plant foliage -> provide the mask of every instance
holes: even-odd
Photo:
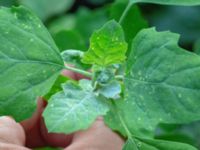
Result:
[[[13,116],[17,121],[21,121],[30,117],[34,111],[36,106],[36,100],[39,96],[43,96],[48,99],[48,104],[43,114],[44,119],[49,132],[66,133],[70,133],[89,128],[98,116],[103,116],[105,122],[109,127],[123,136],[127,141],[122,150],[196,150],[198,149],[188,144],[174,141],[154,138],[157,126],[162,123],[169,124],[182,124],[200,120],[200,77],[200,56],[194,53],[186,51],[178,46],[179,35],[168,31],[159,32],[154,28],[142,29],[147,27],[147,23],[142,17],[138,9],[134,4],[138,2],[173,5],[195,5],[200,4],[200,0],[130,0],[125,9],[125,1],[118,0],[111,8],[110,20],[92,34],[89,41],[89,49],[85,51],[86,43],[83,39],[81,32],[86,30],[80,28],[80,33],[74,30],[74,27],[68,30],[60,30],[54,33],[54,38],[59,47],[62,52],[60,54],[59,50],[45,27],[34,13],[23,7],[0,8],[0,102],[0,115],[6,115]],[[91,79],[75,81],[59,75],[64,68],[86,76]],[[70,38],[72,35],[72,41],[83,40],[80,45],[74,45],[81,50],[74,49],[74,47],[64,50],[66,46],[62,40],[66,37]],[[50,11],[41,18],[47,18],[49,14],[54,13]],[[74,66],[63,65],[67,63]],[[90,68],[90,72],[84,68]],[[138,19],[138,23],[134,24]],[[199,49],[197,44],[196,49]]]

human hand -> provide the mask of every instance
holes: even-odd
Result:
[[[37,110],[30,119],[24,121],[20,123],[16,123],[12,118],[8,117],[0,117],[0,150],[30,150],[30,148],[42,147],[47,146],[62,147],[66,150],[121,150],[124,142],[123,142],[122,138],[115,133],[105,125],[102,118],[98,118],[96,121],[88,130],[76,132],[76,133],[68,135],[62,134],[58,134],[48,133],[41,115],[46,105],[45,101],[40,98],[38,104]],[[63,73],[66,74],[72,78],[76,79],[80,79],[80,77],[70,72]]]

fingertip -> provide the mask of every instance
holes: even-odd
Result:
[[[89,129],[84,131],[80,131],[76,133],[75,133],[73,138],[72,143],[69,148],[66,148],[66,150],[74,150],[78,150],[79,146],[80,148],[81,146],[82,150],[94,149],[98,150],[96,149],[108,150],[106,149],[120,150],[122,149],[124,142],[124,141],[118,134],[114,132],[109,128],[105,125],[102,117],[98,118],[97,119]]]

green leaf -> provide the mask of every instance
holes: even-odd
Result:
[[[35,109],[36,103],[36,97],[45,95],[48,92],[64,66],[62,59],[57,48],[49,34],[38,18],[26,9],[22,7],[14,7],[10,9],[8,8],[1,8],[0,11],[0,66],[0,110],[0,115],[9,115],[14,117],[18,121],[20,121],[29,117],[30,117]]]
[[[105,97],[109,99],[109,98],[116,99],[120,97],[119,94],[120,96],[121,91],[121,87],[120,83],[114,80],[106,84],[102,85],[101,86],[98,91],[98,93],[103,95]]]
[[[187,123],[200,119],[200,105],[199,101],[200,97],[200,66],[200,57],[193,53],[188,52],[178,47],[177,43],[179,35],[168,32],[156,32],[154,28],[142,30],[133,41],[132,50],[127,62],[127,70],[125,78],[125,100],[117,101],[116,105],[118,113],[126,127],[133,135],[139,136],[152,137],[155,129],[158,123]],[[111,116],[107,120],[109,125],[113,128],[126,134],[126,131],[117,122],[121,122],[119,119],[112,122],[108,120]],[[111,112],[112,115],[115,112]]]
[[[103,115],[108,111],[108,108],[106,104],[103,99],[101,99],[95,95],[92,91],[93,89],[89,80],[81,80],[78,85],[74,83],[70,82],[67,83],[62,85],[64,91],[58,93],[53,96],[52,97],[49,102],[48,105],[43,114],[45,121],[47,127],[49,132],[67,133],[71,133],[75,131],[88,128],[98,116]]]
[[[167,128],[171,128],[172,125],[168,124],[167,123],[164,127],[165,127],[163,130],[163,127],[159,129],[157,133],[156,138],[164,140],[167,140],[180,142],[187,143],[194,146],[198,147],[199,150],[200,148],[200,142],[198,136],[199,138],[200,132],[200,121],[196,121],[189,124],[184,124],[177,126],[177,128],[173,130],[165,130],[167,126]]]
[[[132,42],[133,39],[140,30],[144,28],[148,27],[147,21],[143,18],[139,9],[136,5],[133,5],[128,11],[125,16],[121,23],[121,25],[124,31],[126,41],[128,42],[128,47],[127,56],[128,56],[131,50],[131,46]],[[127,2],[125,1],[121,2],[116,2],[111,6],[110,13],[110,17],[119,21],[127,5]]]
[[[200,5],[200,0],[130,0],[130,2],[135,3],[139,3],[137,2],[142,3],[152,3],[156,4],[169,5],[180,5],[187,6]]]
[[[190,145],[183,143],[174,142],[161,140],[148,139],[138,138],[129,138],[125,144],[123,148],[123,150],[196,150],[198,149]]]
[[[159,123],[186,123],[200,119],[199,105],[200,93],[200,85],[198,84],[200,81],[199,74],[200,76],[200,57],[197,55],[186,51],[178,47],[177,43],[179,38],[179,35],[168,32],[156,32],[154,28],[150,29],[144,30],[137,35],[133,42],[132,48],[132,52],[127,62],[128,68],[125,80],[126,92],[128,93],[126,100],[132,102],[128,106],[137,112],[141,117],[135,116],[136,124],[142,128],[149,130],[153,129]],[[148,122],[148,127],[146,127],[146,122]]]
[[[94,71],[93,78],[93,82],[96,82],[100,84],[104,84],[108,83],[114,79],[116,70],[113,66],[103,67],[97,65],[93,65],[92,70],[93,73]]]
[[[25,6],[31,9],[43,20],[45,20],[54,15],[56,15],[62,13],[70,8],[74,2],[74,0],[59,0],[59,2],[56,0],[19,0],[19,2],[20,4]]]
[[[124,61],[126,57],[125,55],[127,48],[127,44],[125,41],[124,37],[123,30],[119,24],[116,21],[112,20],[108,22],[102,27],[102,28],[93,33],[93,34],[90,40],[90,46],[89,50],[85,53],[83,58],[82,61],[87,64],[94,64],[102,66],[108,66],[108,65],[120,63]]]
[[[178,133],[174,132],[176,133],[170,133],[172,134],[167,133],[169,134],[165,134],[158,136],[156,136],[156,139],[159,139],[173,141],[180,142],[189,144],[194,146],[194,145],[196,146],[197,144],[195,142],[196,138],[195,141],[193,138],[186,134],[180,133],[176,132]]]
[[[122,90],[121,89],[121,85],[119,81],[115,78],[115,76],[119,68],[119,65],[113,65],[106,67],[102,67],[94,65],[92,68],[93,76],[92,80],[95,87],[95,92],[98,94],[102,95],[107,98],[110,99],[119,99]]]
[[[84,53],[83,52],[79,50],[69,49],[70,50],[66,50],[61,53],[61,55],[65,63],[66,62],[67,63],[78,64],[80,60],[83,56]]]

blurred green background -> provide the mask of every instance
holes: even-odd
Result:
[[[119,20],[120,17],[126,6],[126,2],[114,2],[114,0],[0,0],[0,6],[10,7],[13,5],[17,6],[22,5],[29,8],[39,16],[49,31],[58,47],[61,51],[69,49],[87,50],[90,36],[92,32],[102,26],[107,21],[111,19]],[[135,35],[143,28],[151,27],[155,26],[158,31],[170,30],[171,31],[180,34],[180,40],[179,45],[188,50],[200,54],[200,7],[198,6],[193,7],[173,6],[163,6],[159,5],[143,4],[144,5],[133,6],[126,17],[122,25],[124,29],[127,42],[131,42]],[[185,125],[169,125],[163,124],[158,126],[155,135],[156,138],[183,142],[191,144],[198,147],[200,150],[200,121]],[[50,150],[53,148],[45,148],[45,150]]]

